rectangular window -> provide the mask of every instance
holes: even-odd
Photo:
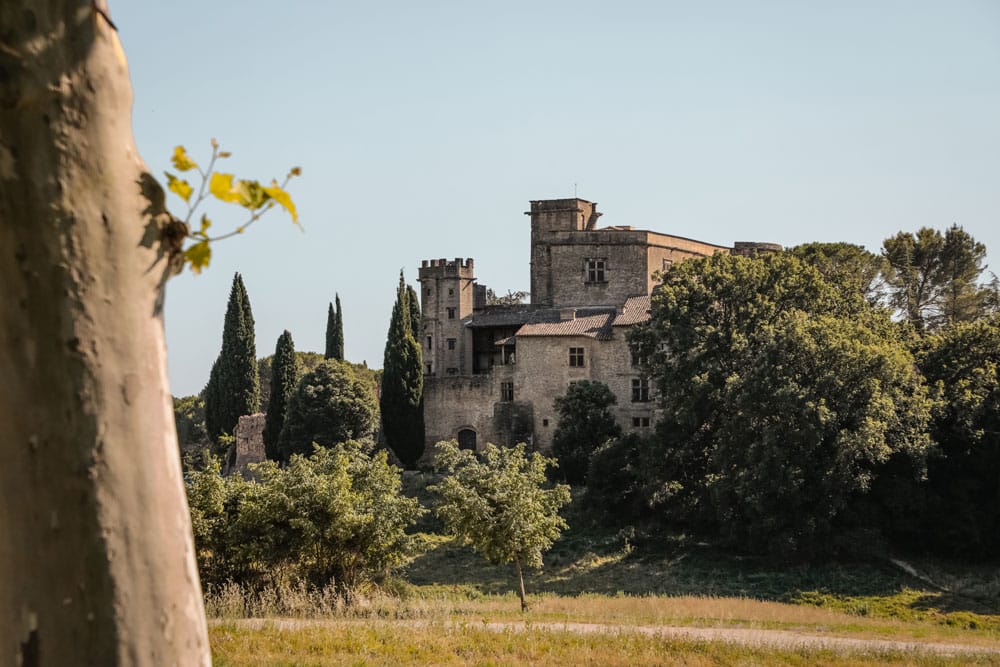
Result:
[[[584,348],[580,347],[571,347],[569,350],[569,366],[574,367],[582,367],[585,365]]]
[[[632,417],[632,423],[633,427],[638,428],[648,428],[650,425],[650,417]]]
[[[453,288],[449,288],[448,290],[448,294],[449,296],[453,296],[454,294],[454,290]]]
[[[649,402],[649,383],[647,378],[633,378],[631,381],[631,398],[632,402]]]
[[[501,401],[506,402],[510,402],[514,400],[514,386],[512,382],[501,382]]]
[[[606,282],[606,258],[592,258],[586,260],[586,283],[602,283]]]
[[[448,338],[447,341],[447,349],[450,350],[454,350],[456,346],[456,339],[452,338]]]
[[[447,308],[447,315],[448,319],[455,319],[456,313],[456,308],[452,307],[448,307],[450,308]]]
[[[662,270],[665,272],[671,268],[673,263],[673,260],[669,259],[663,259],[662,262]]]
[[[455,375],[458,374],[459,369],[456,367],[450,367],[446,369],[447,374],[451,375]]]
[[[432,364],[428,363],[427,365],[426,363],[426,374],[428,375],[432,375]]]
[[[427,343],[427,349],[430,350],[432,349],[432,337],[428,335],[426,339]]]

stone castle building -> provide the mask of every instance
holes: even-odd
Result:
[[[682,260],[721,252],[747,254],[780,250],[778,244],[740,243],[728,247],[626,226],[598,227],[597,203],[575,198],[531,201],[530,220],[531,239],[530,304],[502,306],[486,305],[486,286],[476,283],[473,258],[423,260],[419,271],[422,317],[420,329],[423,354],[426,437],[428,446],[440,440],[456,439],[463,448],[479,448],[488,441],[502,446],[524,442],[541,451],[549,451],[558,418],[552,399],[563,394],[571,383],[584,379],[606,383],[617,397],[615,415],[624,431],[647,431],[655,422],[654,388],[635,365],[626,340],[628,328],[649,320],[650,294],[655,285],[654,274]]]

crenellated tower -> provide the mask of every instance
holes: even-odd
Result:
[[[417,277],[420,284],[421,306],[420,341],[423,353],[425,375],[448,376],[466,375],[470,372],[472,363],[471,342],[466,340],[464,321],[472,315],[475,295],[473,258],[452,260],[442,259],[423,260]]]

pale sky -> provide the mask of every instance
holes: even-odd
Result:
[[[240,236],[217,245],[212,265],[203,275],[176,277],[168,286],[166,324],[172,392],[179,396],[201,391],[220,346],[224,313],[233,272],[242,272],[256,319],[258,357],[272,353],[280,332],[289,329],[299,350],[323,351],[327,305],[339,291],[345,312],[346,357],[379,368],[399,269],[413,282],[421,259],[474,257],[479,280],[500,292],[529,287],[528,200],[579,196],[599,203],[603,224],[631,225],[727,245],[738,240],[772,241],[788,246],[811,241],[848,241],[878,252],[882,239],[901,230],[961,225],[998,257],[1000,252],[1000,3],[995,0],[619,2],[367,2],[178,0],[158,3],[111,0],[135,86],[134,124],[137,146],[154,173],[161,179],[174,145],[183,143],[196,160],[207,157],[212,136],[235,155],[225,166],[242,176],[269,180],[300,164],[304,175],[290,186],[305,233],[277,211]],[[208,209],[219,232],[240,221],[219,206]],[[171,197],[173,211],[184,213],[181,201]]]

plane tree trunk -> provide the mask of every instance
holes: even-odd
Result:
[[[101,3],[88,0],[3,0],[0,4],[0,619],[0,664],[46,665],[209,664],[208,642],[168,389],[161,308],[165,281],[175,269],[182,225],[165,213],[162,193],[136,152],[131,127],[132,93],[122,47]]]

